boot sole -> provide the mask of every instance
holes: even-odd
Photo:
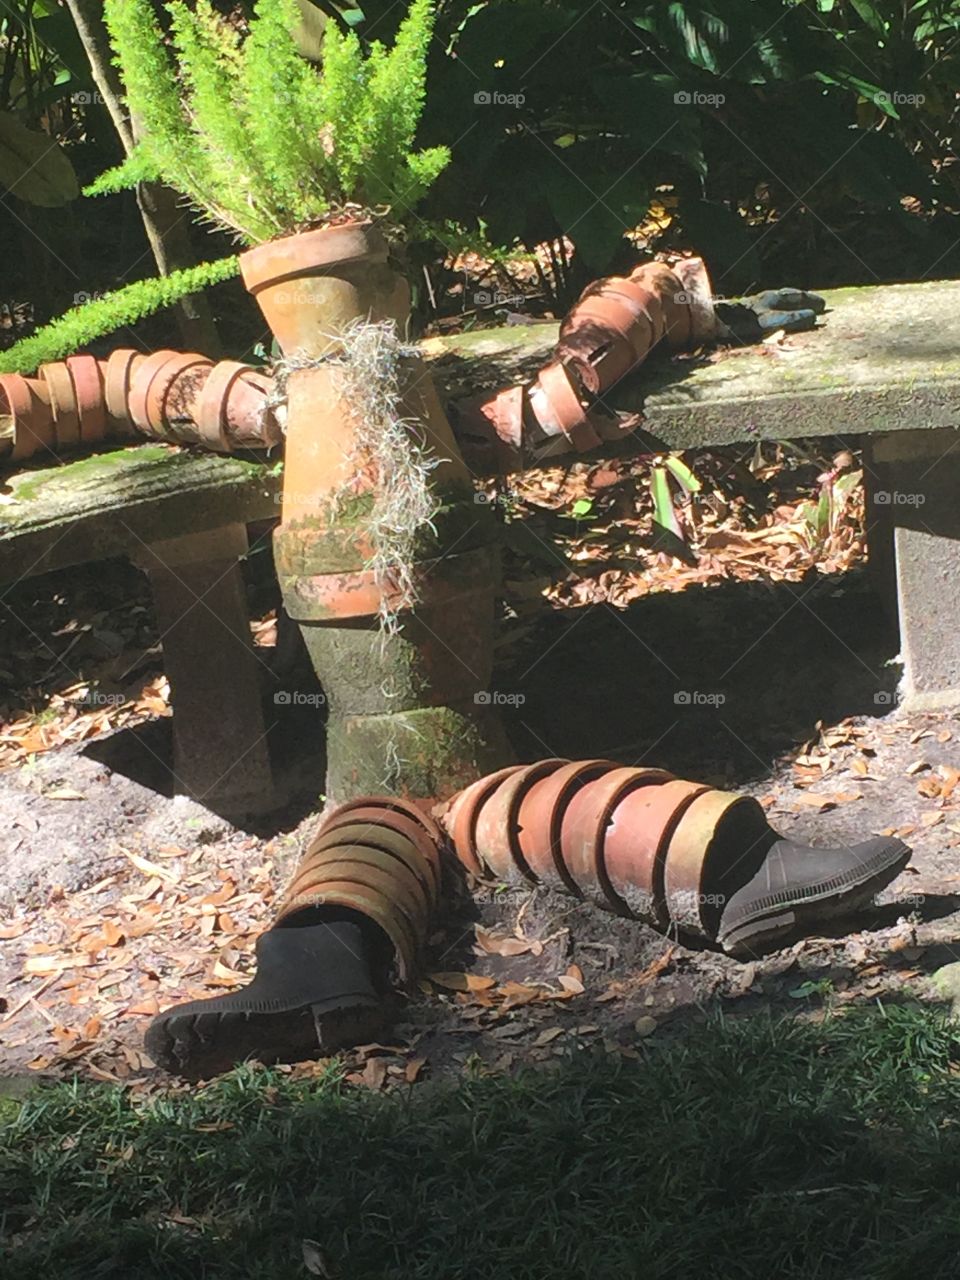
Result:
[[[839,878],[811,886],[800,894],[785,890],[761,899],[756,912],[723,933],[719,940],[724,950],[730,954],[754,954],[761,949],[770,949],[769,944],[785,938],[796,930],[811,930],[816,924],[840,917],[864,905],[891,882],[909,863],[912,853],[908,846],[902,845],[901,849],[867,863],[858,875],[845,883]]]
[[[226,997],[227,1007],[210,1008],[210,1001],[200,1001],[178,1007],[154,1019],[145,1036],[145,1049],[154,1062],[165,1071],[191,1079],[207,1079],[251,1058],[266,1063],[300,1061],[332,1054],[339,1049],[376,1039],[384,1024],[384,1012],[380,1002],[363,992],[317,1003],[255,999],[244,1002],[242,993]]]

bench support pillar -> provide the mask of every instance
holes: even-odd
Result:
[[[247,552],[246,526],[239,522],[213,530],[155,542],[138,554],[136,564],[149,575],[158,620],[173,708],[174,790],[226,815],[268,811],[275,804],[258,677],[258,662],[251,639],[240,560]]]
[[[881,573],[884,567],[884,548],[892,544],[897,605],[904,672],[901,688],[902,705],[911,710],[937,710],[960,706],[960,465],[960,431],[946,428],[895,432],[873,437],[867,457],[867,521],[871,546],[878,546]]]

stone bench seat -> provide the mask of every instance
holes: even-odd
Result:
[[[123,555],[147,573],[151,584],[173,706],[174,788],[223,813],[255,812],[272,806],[272,786],[259,688],[259,664],[252,645],[240,562],[247,552],[247,524],[279,514],[279,480],[271,463],[204,453],[158,443],[144,443],[81,457],[0,472],[0,583],[11,584],[44,572]]]
[[[769,344],[651,360],[615,387],[604,401],[611,408],[643,414],[643,424],[625,446],[632,451],[694,450],[755,441],[829,436],[852,437],[863,446],[869,554],[886,599],[897,609],[904,666],[903,699],[916,709],[960,706],[960,280],[825,290],[828,310],[815,330],[790,336],[784,345]],[[476,394],[492,386],[528,379],[547,358],[558,333],[555,323],[530,323],[430,340],[424,345],[438,375],[455,394]]]
[[[855,435],[863,445],[870,555],[897,606],[905,667],[904,696],[914,706],[960,705],[960,281],[828,290],[828,313],[815,331],[791,336],[787,343],[651,361],[608,396],[611,407],[644,413],[644,421],[629,447],[642,450],[689,450],[768,439]],[[255,653],[251,645],[240,564],[247,550],[247,524],[279,514],[279,481],[274,463],[146,442],[83,457],[0,471],[0,584],[112,556],[126,556],[148,574],[154,596],[174,710],[175,788],[223,812],[269,808],[272,794]],[[426,340],[422,346],[438,380],[452,398],[526,379],[545,361],[557,337],[556,324],[539,322]]]

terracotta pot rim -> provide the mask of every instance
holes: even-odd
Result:
[[[332,846],[310,860],[310,866],[289,886],[292,896],[304,895],[315,890],[322,897],[324,879],[355,882],[380,892],[402,913],[416,935],[421,937],[428,930],[431,906],[428,893],[410,868],[400,859],[389,852],[367,847],[343,844]]]
[[[148,396],[153,380],[163,367],[171,358],[183,354],[170,349],[161,348],[145,358],[144,362],[131,372],[127,401],[128,411],[132,422],[139,431],[147,435],[155,435],[148,410]]]
[[[522,764],[513,764],[489,774],[473,783],[462,792],[462,800],[454,815],[453,828],[451,836],[457,856],[472,874],[480,878],[488,877],[488,871],[479,856],[476,845],[476,823],[482,806],[504,779],[524,768]]]
[[[602,780],[612,787],[612,794],[607,797],[598,817],[596,832],[595,864],[598,883],[605,898],[616,906],[617,910],[628,910],[627,905],[614,888],[607,874],[604,849],[607,830],[617,806],[633,791],[653,785],[662,785],[678,779],[663,769],[637,767],[613,771]]]
[[[601,440],[580,400],[567,366],[557,359],[544,366],[536,377],[546,413],[538,413],[536,407],[531,406],[541,428],[548,435],[564,435],[576,451],[583,452],[600,446]]]
[[[588,890],[580,884],[564,857],[563,842],[563,830],[571,802],[587,788],[602,781],[610,773],[621,768],[616,762],[605,758],[591,758],[572,762],[557,772],[553,778],[556,788],[552,799],[548,831],[550,851],[555,871],[569,893],[581,899],[588,896]]]
[[[494,824],[494,831],[497,836],[505,835],[505,849],[497,851],[498,856],[502,852],[510,867],[498,867],[481,854],[481,859],[499,875],[506,875],[514,868],[524,879],[533,884],[539,883],[539,879],[527,862],[519,843],[517,829],[518,817],[524,797],[535,784],[570,763],[566,758],[546,758],[528,765],[524,765],[500,781],[495,790],[485,798],[475,829],[483,818],[483,809],[496,804],[500,811]]]
[[[683,779],[674,779],[673,781],[660,784],[656,789],[661,792],[667,788],[674,788],[674,794],[680,793],[665,814],[656,847],[651,852],[650,883],[651,887],[651,909],[661,928],[669,927],[669,919],[666,906],[664,879],[667,851],[674,832],[687,809],[699,796],[713,790],[705,784],[694,783]],[[614,879],[610,877],[611,888],[615,896],[622,899],[626,910],[631,916],[636,915],[615,884]],[[633,792],[629,792],[619,800],[618,809]],[[606,840],[609,831],[605,832],[604,854],[606,858]],[[670,796],[663,796],[661,800],[670,801]],[[611,817],[611,822],[616,814],[615,810]]]
[[[107,413],[112,422],[118,425],[124,425],[132,431],[132,424],[129,412],[128,399],[134,371],[147,358],[143,353],[132,348],[116,348],[105,361],[100,361],[104,386],[104,397]]]
[[[315,274],[324,274],[337,266],[387,260],[388,246],[382,232],[372,219],[359,219],[354,222],[323,226],[278,237],[244,251],[239,256],[241,274],[245,287],[253,296],[266,288],[294,279]],[[373,241],[363,250],[359,249],[358,234]]]
[[[354,797],[338,806],[326,816],[325,821],[336,817],[344,811],[354,807],[370,807],[381,806],[387,809],[396,811],[421,823],[438,848],[444,843],[445,835],[439,824],[428,812],[413,801],[400,796],[380,795],[371,794]]]
[[[671,922],[702,939],[713,937],[707,926],[709,904],[699,897],[711,849],[721,823],[734,810],[752,810],[764,828],[768,826],[765,813],[753,796],[711,789],[698,796],[686,807],[670,837],[665,856],[664,875],[665,898]],[[689,825],[696,820],[700,825],[695,829]],[[691,828],[685,832],[685,824]]]
[[[55,430],[56,445],[69,447],[80,443],[80,420],[74,384],[66,363],[61,361],[55,361],[40,366],[36,373],[48,387]]]
[[[432,910],[438,903],[438,888],[433,869],[410,837],[392,828],[381,828],[375,831],[367,824],[359,823],[355,832],[350,823],[319,836],[312,846],[311,857],[319,859],[333,849],[339,849],[347,845],[351,848],[375,851],[388,855],[404,865],[416,879]]]
[[[378,827],[389,831],[407,840],[417,851],[427,865],[436,896],[439,897],[441,874],[438,849],[424,830],[418,827],[414,819],[404,814],[371,807],[361,806],[354,810],[345,809],[329,818],[318,831],[311,842],[309,848],[317,847],[331,834],[351,825],[367,827],[370,831],[370,840],[376,842]]]
[[[80,438],[82,443],[96,443],[104,438],[107,420],[103,375],[99,362],[93,355],[80,354],[67,357],[65,363],[73,384],[75,400],[80,421]]]
[[[403,612],[431,607],[491,591],[491,584],[479,571],[488,565],[490,548],[483,546],[451,556],[442,556],[418,562],[412,567],[414,581],[423,592],[414,605],[404,604],[395,585],[378,583],[375,570],[359,570],[310,575],[293,575],[283,580],[288,610],[296,619],[305,621],[371,617],[378,615],[384,596],[389,606]],[[478,571],[475,581],[437,576],[436,571],[441,564],[449,565],[455,563],[468,573],[476,564]],[[318,619],[314,612],[318,608],[321,612]]]
[[[31,379],[19,374],[2,374],[0,378],[0,415],[12,418],[13,427],[12,447],[6,457],[8,461],[19,462],[38,454],[43,449],[52,449],[56,442],[49,388],[41,379]],[[3,412],[3,401],[8,412]]]

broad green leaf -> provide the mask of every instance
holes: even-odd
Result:
[[[664,458],[664,464],[685,491],[692,494],[700,491],[702,487],[701,483],[691,469],[678,456],[670,455]]]
[[[296,0],[300,13],[300,22],[295,31],[294,36],[298,50],[304,58],[316,63],[322,61],[323,41],[324,31],[329,20],[326,14],[311,0]]]
[[[657,466],[652,469],[650,479],[651,492],[654,508],[654,518],[656,522],[679,538],[683,537],[682,530],[674,508],[667,472],[664,467]]]
[[[44,207],[57,207],[67,204],[79,195],[79,185],[71,162],[58,143],[46,134],[25,128],[9,113],[0,113],[0,184],[18,199],[28,204]]]

